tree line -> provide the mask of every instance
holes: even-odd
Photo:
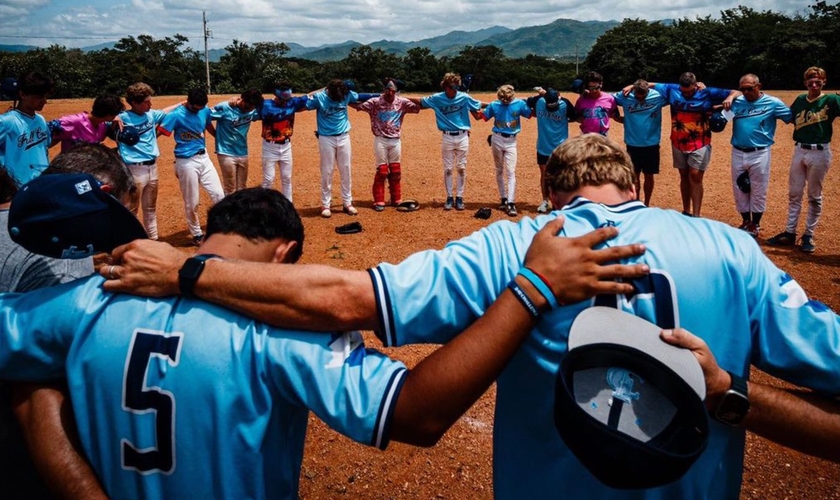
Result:
[[[606,88],[616,89],[639,78],[673,83],[683,71],[692,71],[709,86],[734,87],[745,72],[759,75],[766,88],[795,89],[802,87],[802,73],[810,65],[822,66],[828,73],[829,86],[840,77],[840,5],[817,1],[802,14],[788,15],[743,7],[722,11],[720,18],[680,19],[669,23],[627,19],[600,37],[578,70],[594,70],[604,75]],[[218,62],[210,62],[210,84],[213,94],[231,94],[253,87],[268,92],[275,81],[287,80],[300,93],[324,86],[332,78],[353,79],[359,91],[379,91],[381,79],[389,76],[404,81],[406,91],[436,91],[443,74],[450,71],[473,75],[471,90],[490,91],[507,82],[521,91],[536,86],[549,86],[568,91],[577,74],[575,62],[530,55],[523,58],[509,58],[496,46],[467,46],[456,55],[437,57],[427,48],[411,48],[404,57],[365,45],[354,48],[342,61],[322,62],[286,57],[289,47],[281,42],[244,43],[234,39]],[[147,35],[121,38],[112,48],[89,52],[54,45],[21,53],[0,52],[0,77],[20,75],[28,71],[39,71],[56,80],[55,98],[91,97],[103,93],[122,94],[127,86],[138,81],[147,82],[160,95],[185,95],[190,88],[207,86],[205,63],[201,54],[185,46],[190,40],[179,34],[159,40]]]

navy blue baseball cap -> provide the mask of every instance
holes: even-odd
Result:
[[[568,342],[569,351],[561,362],[555,390],[555,425],[563,441],[590,473],[607,486],[620,489],[652,488],[673,482],[682,477],[705,450],[709,434],[709,418],[704,404],[705,382],[701,367],[691,351],[667,344],[659,338],[660,327],[641,318],[612,308],[591,306],[580,313],[571,326]]]
[[[102,189],[102,184],[90,174],[44,174],[23,185],[13,199],[9,211],[8,230],[12,240],[31,252],[53,258],[78,259],[105,252],[109,253],[116,247],[134,240],[148,237],[143,227],[136,217],[114,197]]]

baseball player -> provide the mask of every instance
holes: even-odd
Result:
[[[483,320],[468,328],[457,341],[441,348],[411,370],[375,350],[366,349],[360,332],[314,334],[310,332],[276,329],[192,298],[146,299],[104,292],[100,276],[26,294],[0,295],[0,377],[11,380],[67,377],[83,447],[110,498],[191,498],[296,498],[309,411],[355,441],[385,449],[391,439],[422,446],[431,446],[489,386],[550,302],[528,279],[515,277]],[[302,252],[303,224],[289,201],[277,191],[251,187],[228,196],[209,210],[206,240],[181,273],[185,293],[199,277],[205,264],[218,259],[258,259],[263,263],[296,261]],[[611,228],[566,243],[565,252],[539,252],[540,244],[554,244],[563,220],[556,220],[535,239],[535,251],[525,257],[524,266],[562,286],[547,293],[565,295],[565,277],[583,275],[576,258],[616,233]],[[638,252],[638,247],[629,252],[612,249],[595,251],[599,262]],[[105,274],[118,272],[110,265]]]
[[[615,118],[619,116],[618,108],[615,98],[612,94],[602,92],[603,78],[598,72],[589,72],[584,75],[583,80],[582,92],[575,104],[575,108],[582,133],[595,133],[606,136],[610,127],[610,118]]]
[[[94,100],[92,110],[62,117],[49,123],[52,134],[51,147],[61,142],[61,152],[64,152],[80,144],[87,143],[101,143],[106,137],[111,127],[111,123],[125,108],[120,98],[114,95],[101,95]]]
[[[809,299],[797,282],[772,264],[748,234],[718,222],[681,216],[678,212],[646,207],[636,199],[631,161],[618,145],[599,134],[585,134],[568,140],[554,152],[547,166],[547,181],[554,207],[564,207],[564,236],[578,235],[595,227],[617,227],[620,242],[644,242],[646,254],[624,261],[649,265],[650,275],[626,280],[635,290],[629,294],[600,294],[593,300],[567,299],[537,326],[498,379],[494,434],[494,496],[499,499],[542,498],[561,492],[570,498],[714,499],[739,497],[746,428],[764,432],[770,427],[789,428],[799,436],[807,432],[810,422],[772,418],[762,411],[748,412],[750,364],[829,397],[840,393],[840,357],[835,347],[840,341],[840,318],[823,304]],[[666,329],[686,328],[703,339],[729,377],[707,380],[707,402],[721,422],[712,424],[707,448],[682,479],[654,489],[619,491],[603,485],[589,473],[564,444],[553,425],[554,395],[558,368],[567,350],[568,327],[579,312],[592,305],[607,305],[638,315]],[[518,222],[500,221],[440,249],[416,253],[397,265],[384,263],[366,272],[318,268],[278,269],[221,262],[210,265],[195,289],[200,296],[279,324],[306,324],[315,329],[342,323],[375,330],[386,345],[455,342],[458,329],[481,316],[489,302],[521,268],[522,255],[532,236],[552,218],[543,216]],[[170,268],[185,257],[159,243],[142,243],[117,254],[126,262],[147,257],[159,260],[153,277],[146,266],[119,267],[120,280],[105,283],[107,290],[135,289],[157,294],[177,289]],[[774,415],[784,414],[786,409],[766,400],[756,400],[757,406],[769,407]],[[736,400],[745,404],[722,412],[717,404]],[[342,307],[336,307],[336,297],[341,297]],[[300,289],[310,292],[303,298]]]
[[[569,100],[560,96],[556,90],[550,88],[546,91],[541,87],[537,89],[539,94],[528,98],[526,102],[533,110],[536,117],[538,134],[536,147],[537,151],[537,162],[540,172],[540,181],[542,200],[537,209],[537,213],[547,213],[551,208],[547,190],[544,184],[545,168],[547,161],[554,149],[565,141],[569,135],[568,124],[577,118],[576,110]]]
[[[287,82],[278,82],[273,85],[274,98],[266,99],[258,110],[259,117],[262,121],[262,160],[263,176],[262,187],[269,188],[273,186],[275,175],[275,166],[279,167],[281,183],[281,191],[292,202],[292,169],[293,161],[291,139],[294,129],[295,113],[305,110],[308,96],[294,97],[291,85]]]
[[[632,84],[632,97],[621,92],[612,94],[618,105],[624,108],[624,117],[616,120],[624,123],[624,141],[629,155],[632,161],[636,175],[635,187],[637,195],[642,192],[640,178],[644,173],[644,204],[649,207],[655,180],[654,176],[660,172],[660,144],[662,115],[660,110],[668,103],[658,91],[651,89],[645,80],[640,79]]]
[[[774,138],[777,119],[789,124],[792,119],[792,112],[781,100],[763,93],[758,76],[746,73],[739,81],[739,89],[742,94],[733,101],[731,109],[732,116],[732,178],[733,192],[737,211],[741,214],[742,223],[739,228],[758,238],[760,231],[760,222],[766,207],[766,198],[770,177],[771,147],[774,143]],[[739,187],[738,178],[746,173],[749,179],[750,191],[746,192]]]
[[[680,190],[683,207],[683,215],[699,217],[703,196],[703,178],[711,160],[711,131],[709,127],[708,118],[713,106],[721,104],[725,110],[730,109],[732,101],[739,94],[737,90],[731,90],[709,87],[699,88],[696,76],[689,71],[680,75],[679,84],[662,84],[649,82],[649,87],[655,87],[666,99],[671,108],[671,120],[672,130],[670,135],[674,167],[678,169],[680,176]],[[623,91],[626,95],[632,90],[632,86],[626,86]]]
[[[241,94],[233,105],[229,101],[222,102],[213,107],[210,114],[211,118],[216,121],[216,138],[215,145],[217,157],[222,175],[223,193],[227,195],[246,187],[249,166],[248,157],[248,144],[247,137],[251,122],[257,118],[257,108],[263,105],[263,97],[257,89],[249,89]]]
[[[331,217],[332,184],[333,171],[338,168],[341,185],[341,194],[344,214],[355,216],[359,213],[352,203],[351,154],[352,154],[349,133],[351,127],[347,112],[348,104],[360,101],[359,94],[349,89],[345,81],[338,79],[332,79],[325,89],[314,94],[306,103],[306,109],[316,110],[317,134],[319,145],[321,180],[321,216],[325,218]]]
[[[158,239],[156,204],[158,189],[157,157],[161,154],[157,143],[158,129],[168,111],[176,108],[179,104],[174,105],[161,110],[152,110],[153,89],[147,83],[139,82],[131,85],[127,88],[125,96],[129,109],[117,115],[125,128],[129,128],[136,133],[137,140],[126,141],[117,135],[117,144],[120,155],[132,174],[136,188],[132,194],[130,208],[137,216],[142,204],[142,221],[150,239]]]
[[[443,134],[441,149],[444,173],[444,183],[447,197],[443,209],[450,211],[453,207],[457,210],[464,210],[465,206],[463,198],[465,186],[467,155],[469,150],[470,114],[476,119],[483,104],[465,92],[459,90],[461,83],[460,75],[453,73],[446,73],[440,84],[443,91],[421,99],[412,98],[410,99],[423,108],[431,108],[435,112],[437,127]],[[453,170],[457,170],[458,180],[453,199]]]
[[[204,132],[212,126],[210,110],[206,106],[208,100],[206,91],[202,89],[194,89],[189,92],[186,104],[179,106],[165,116],[159,127],[161,134],[169,136],[174,134],[175,146],[175,169],[184,202],[186,220],[193,244],[198,245],[203,237],[198,213],[199,197],[199,185],[210,195],[212,205],[221,200],[224,196],[219,176],[206,151]]]
[[[801,238],[799,248],[802,252],[811,253],[815,252],[814,232],[819,221],[822,209],[822,192],[824,180],[832,161],[830,146],[833,130],[832,123],[836,117],[840,115],[840,97],[836,94],[827,94],[822,91],[826,81],[826,71],[818,67],[810,67],[805,71],[804,82],[808,92],[797,97],[791,106],[794,126],[793,138],[796,146],[792,160],[789,176],[789,199],[787,224],[784,231],[767,240],[768,245],[786,246],[795,244],[798,223],[802,207],[802,199],[807,183],[808,208],[804,233]]]
[[[370,99],[360,104],[350,105],[358,110],[366,112],[370,115],[371,127],[374,137],[374,155],[376,163],[376,170],[372,190],[374,203],[373,207],[375,211],[383,211],[385,207],[385,182],[388,181],[390,201],[393,206],[399,205],[402,201],[401,178],[401,127],[404,116],[409,113],[419,113],[421,109],[419,105],[406,98],[396,95],[399,90],[397,81],[393,79],[386,79],[382,93],[379,97]]]
[[[48,150],[51,140],[51,135],[46,121],[39,112],[43,110],[49,95],[54,89],[54,81],[36,72],[29,72],[18,80],[17,95],[11,111],[0,115],[0,167],[5,168],[19,186],[38,176],[48,165]]]
[[[479,117],[486,121],[493,119],[491,146],[494,160],[496,180],[500,195],[501,201],[499,208],[512,217],[518,216],[515,201],[517,151],[516,136],[521,130],[520,117],[531,118],[533,111],[522,99],[515,99],[515,91],[512,85],[507,84],[500,86],[497,90],[498,99],[490,103],[479,113]]]

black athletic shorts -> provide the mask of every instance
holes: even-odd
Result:
[[[548,161],[549,157],[550,156],[542,155],[538,153],[537,154],[537,164],[540,165],[546,165]]]
[[[642,147],[638,147],[627,145],[627,151],[634,166],[634,169],[637,174],[641,172],[648,174],[658,174],[660,170],[660,145]]]

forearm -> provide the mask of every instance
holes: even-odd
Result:
[[[743,426],[751,432],[798,451],[840,463],[840,402],[834,401],[818,394],[802,391],[781,389],[754,382],[749,382],[749,396],[751,407],[743,422]]]
[[[80,452],[80,447],[74,419],[69,401],[61,390],[53,387],[19,382],[14,389],[14,413],[20,424],[34,464],[43,480],[53,494],[59,499],[87,499],[98,500],[107,498],[94,473]]]
[[[536,321],[510,291],[506,289],[487,311],[466,330],[425,359],[410,372],[398,399],[393,421],[391,439],[421,446],[431,446],[460,418],[497,378],[513,354],[532,329]],[[518,282],[532,300],[539,301],[538,306],[546,305],[539,293],[519,277]]]
[[[323,331],[336,330],[371,330],[379,328],[372,283],[366,271],[348,271],[323,265],[259,264],[240,261],[232,262],[213,260],[207,262],[205,270],[195,287],[195,292],[198,297],[237,311],[266,323],[287,328],[294,328]],[[173,278],[177,284],[177,273]]]

